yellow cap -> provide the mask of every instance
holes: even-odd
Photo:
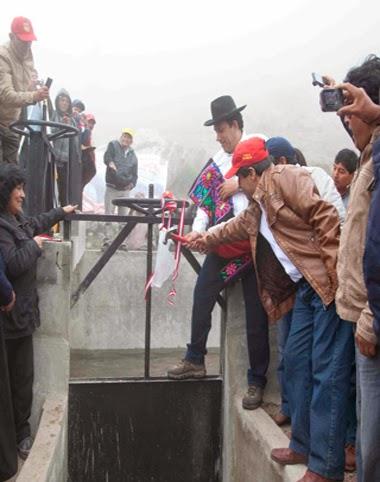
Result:
[[[134,137],[134,133],[132,129],[128,128],[123,128],[122,130],[122,134],[126,134],[131,135],[129,136],[133,138]]]

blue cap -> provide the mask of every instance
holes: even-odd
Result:
[[[267,150],[268,150],[270,155],[276,158],[283,156],[289,159],[293,159],[296,153],[293,147],[288,140],[282,137],[271,137],[266,143]]]

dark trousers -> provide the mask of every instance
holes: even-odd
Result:
[[[33,393],[33,380],[34,376],[33,355],[33,346],[32,335],[15,339],[8,339],[5,341],[10,385],[17,444],[31,434],[29,420],[31,412]]]
[[[218,295],[225,285],[220,275],[220,271],[225,265],[227,260],[212,253],[207,255],[197,280],[194,291],[191,330],[191,339],[185,358],[194,363],[204,363],[204,357],[207,353],[206,345],[209,332],[211,328],[211,315]],[[268,321],[266,313],[261,303],[258,293],[257,282],[253,267],[243,275],[242,279],[246,316],[247,339],[250,367],[247,375],[249,384],[253,384],[262,387],[266,385],[266,373],[268,368],[270,354],[269,350]]]
[[[347,419],[347,410],[350,388],[350,381],[354,352],[352,324],[339,318],[333,303],[327,307],[323,305],[322,300],[307,282],[303,281],[299,285],[297,292],[289,334],[286,344],[284,356],[285,373],[292,425],[290,448],[297,452],[308,456],[308,469],[326,478],[343,480],[344,472],[344,448],[346,439]]]
[[[11,477],[17,472],[17,451],[15,430],[14,425],[13,412],[10,387],[9,382],[7,358],[2,324],[0,322],[0,481],[8,480]]]
[[[20,139],[18,135],[10,130],[10,129],[0,125],[0,164],[5,163],[17,163],[19,143]]]

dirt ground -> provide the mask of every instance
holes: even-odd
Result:
[[[271,403],[267,403],[263,405],[263,409],[272,417],[279,411],[279,406],[275,404]],[[345,475],[344,482],[357,482],[356,472],[351,472],[353,473],[346,472]],[[287,424],[281,427],[285,434],[290,438],[291,431],[291,427],[290,424]]]

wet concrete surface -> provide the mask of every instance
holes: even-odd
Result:
[[[114,378],[135,377],[144,377],[144,349],[130,349],[128,350],[72,350],[70,362],[70,379]],[[153,377],[165,377],[167,369],[180,361],[184,355],[184,349],[172,348],[174,349],[152,349],[150,353],[150,375]],[[213,348],[208,350],[208,354],[206,358],[206,363],[207,375],[220,375],[219,360],[219,348]]]

